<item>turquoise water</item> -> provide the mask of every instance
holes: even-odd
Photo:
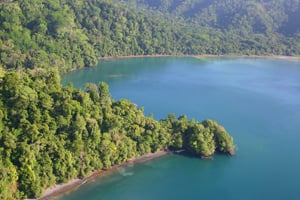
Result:
[[[164,118],[168,113],[185,114],[200,121],[206,118],[214,119],[224,126],[233,137],[238,148],[237,155],[233,157],[218,155],[212,160],[203,160],[177,155],[169,155],[146,162],[120,169],[110,175],[98,179],[81,187],[75,191],[60,197],[61,200],[75,200],[79,199],[102,200],[177,199],[234,199],[238,200],[269,199],[296,199],[300,199],[300,66],[300,60],[263,59],[247,58],[138,58],[101,61],[97,67],[74,72],[67,75],[63,78],[63,85],[72,80],[75,87],[83,88],[85,82],[93,82],[106,81],[110,86],[110,90],[114,99],[127,98],[145,108],[146,115],[152,113],[156,119]]]

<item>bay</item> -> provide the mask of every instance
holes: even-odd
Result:
[[[66,84],[71,81],[76,88],[84,88],[85,82],[93,82],[106,81],[109,85],[113,99],[127,98],[139,105],[144,107],[146,115],[151,114],[157,119],[164,118],[169,113],[184,114],[199,121],[207,118],[214,119],[224,126],[233,137],[238,148],[237,155],[233,157],[221,155],[216,155],[213,160],[204,160],[178,155],[169,155],[135,165],[122,168],[111,174],[84,185],[77,190],[58,198],[65,200],[89,199],[94,200],[143,199],[279,199],[300,199],[300,144],[300,61],[295,59],[230,58],[207,58],[171,57],[169,58],[140,58],[109,60],[100,61],[96,67],[73,72],[63,77],[62,83]]]

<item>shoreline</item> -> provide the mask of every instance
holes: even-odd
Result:
[[[256,58],[273,59],[287,59],[296,60],[300,60],[300,56],[295,56],[277,55],[238,55],[232,54],[225,55],[227,54],[221,55],[216,55],[204,54],[202,55],[193,55],[190,57],[201,58],[219,58],[217,57],[224,58]]]
[[[192,55],[184,54],[173,54],[175,55],[167,54],[155,54],[151,55],[137,55],[117,56],[106,56],[97,58],[98,62],[95,66],[89,66],[91,67],[84,66],[76,68],[71,69],[63,74],[63,75],[88,68],[91,68],[96,66],[99,62],[99,61],[112,60],[124,59],[137,58],[156,58],[171,57],[178,58],[182,57],[182,58],[186,57],[195,58],[255,58],[276,59],[285,59],[296,60],[300,60],[300,55],[295,56],[277,55],[249,55],[229,54],[222,54],[218,55],[212,54],[194,54],[196,55],[190,54]]]
[[[98,58],[98,60],[109,60],[120,59],[135,58],[145,58],[150,57],[148,58],[163,57],[182,57],[180,56],[184,57],[186,55],[172,55],[156,54],[150,55],[152,54],[148,55],[135,55],[119,56],[106,56]]]
[[[109,174],[114,172],[121,167],[131,164],[141,163],[170,153],[170,151],[163,150],[153,153],[146,154],[135,158],[130,159],[127,161],[118,165],[113,165],[110,169],[100,170],[93,171],[92,173],[85,178],[81,179],[77,178],[71,180],[66,183],[60,184],[56,184],[46,189],[41,197],[37,198],[37,200],[43,200],[52,199],[66,193],[73,191],[77,189],[82,185],[95,179]],[[202,58],[260,58],[281,59],[285,59],[300,60],[300,56],[291,56],[269,55],[215,55],[211,54],[191,55],[161,55],[157,54],[155,55],[142,55],[120,56],[113,56],[103,57],[97,60],[105,60],[123,59],[136,58],[148,58],[171,57],[181,57]],[[74,71],[81,70],[79,69],[75,69]]]
[[[82,185],[86,183],[114,172],[118,169],[125,166],[133,164],[141,163],[147,161],[166,155],[170,153],[170,151],[164,150],[163,150],[152,153],[147,154],[134,158],[130,159],[127,161],[123,163],[116,165],[113,166],[109,169],[105,169],[97,170],[93,172],[88,176],[87,177],[82,179],[76,178],[71,180],[66,183],[60,184],[56,184],[52,187],[48,188],[44,191],[42,196],[36,199],[37,200],[45,200],[54,199],[54,198],[77,189]]]
[[[296,56],[278,55],[249,55],[229,54],[222,54],[218,55],[212,54],[194,54],[196,55],[190,54],[179,54],[175,55],[167,54],[155,54],[151,55],[138,55],[118,56],[107,56],[98,58],[99,61],[104,60],[124,59],[135,58],[151,58],[170,57],[184,57],[203,58],[219,58],[217,57],[224,58],[261,58],[280,59],[291,59],[300,60],[300,55]]]

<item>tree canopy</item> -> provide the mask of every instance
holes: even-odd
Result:
[[[175,115],[170,115],[165,119],[158,121],[151,116],[144,116],[143,109],[128,100],[123,99],[116,101],[110,98],[108,85],[102,82],[97,85],[88,82],[85,90],[74,89],[71,84],[61,87],[58,69],[49,71],[29,72],[6,71],[0,81],[0,195],[1,199],[20,199],[37,197],[41,196],[44,190],[56,183],[63,183],[77,177],[82,178],[88,175],[93,171],[101,169],[107,169],[136,157],[152,152],[169,149],[185,149],[194,154],[201,157],[210,157],[216,152],[233,155],[235,149],[232,138],[225,130],[214,121],[206,120],[201,123],[194,120],[188,120],[186,116],[175,117]]]
[[[212,0],[208,1],[190,0],[146,1],[88,0],[84,1],[76,0],[22,0],[12,1],[6,0],[0,2],[0,68],[9,69],[15,69],[22,68],[31,69],[59,67],[59,70],[63,73],[77,68],[93,66],[97,63],[98,58],[109,56],[142,55],[167,54],[176,55],[207,54],[280,55],[300,55],[300,39],[299,20],[296,20],[300,13],[299,1],[293,0],[284,1],[273,0],[269,1],[237,0]]]
[[[151,116],[145,116],[142,108],[126,99],[115,100],[111,98],[108,84],[101,82],[99,84],[87,83],[84,90],[75,89],[72,84],[62,87],[60,81],[60,74],[83,67],[93,67],[101,57],[135,55],[193,55],[197,54],[232,55],[300,55],[300,8],[300,0],[138,0],[14,0],[1,0],[0,6],[0,199],[21,199],[41,196],[44,190],[55,183],[63,183],[77,177],[87,177],[93,170],[106,169],[144,154],[169,149],[184,149],[198,157],[209,158],[215,153],[234,154],[235,149],[233,138],[216,121],[206,120],[199,122],[184,115],[177,117],[172,114],[158,121]]]

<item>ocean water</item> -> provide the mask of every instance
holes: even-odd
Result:
[[[126,200],[205,199],[213,200],[217,199],[242,200],[265,199],[280,200],[284,199],[295,200],[300,199],[300,75],[300,60],[248,58],[188,58],[138,58],[100,61],[96,67],[70,73],[63,77],[63,85],[72,82],[75,87],[84,88],[85,82],[95,82],[104,81],[109,84],[111,94],[114,99],[126,98],[144,107],[146,115],[153,114],[156,119],[164,118],[169,113],[184,114],[199,121],[208,118],[217,120],[233,137],[238,148],[236,156],[230,157],[223,155],[216,155],[213,160],[204,160],[178,155],[167,155],[147,162],[121,168],[110,174],[86,184],[74,191],[59,197],[62,200]]]

